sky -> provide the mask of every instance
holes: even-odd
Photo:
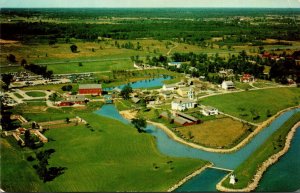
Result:
[[[137,7],[139,8],[144,7],[146,8],[150,7],[216,7],[252,7],[257,8],[261,7],[265,8],[300,8],[300,0],[0,0],[0,8],[8,8],[6,7],[15,8],[49,8],[53,7],[57,8],[59,7],[68,8],[88,8],[86,7],[97,8],[114,7],[118,8]]]

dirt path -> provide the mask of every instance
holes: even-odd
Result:
[[[247,187],[242,189],[232,189],[222,186],[222,183],[227,179],[228,175],[223,178],[216,186],[217,190],[221,191],[230,192],[248,192],[252,191],[258,186],[259,182],[262,177],[264,172],[266,171],[268,167],[277,162],[281,156],[282,156],[287,152],[290,147],[291,143],[291,141],[296,131],[296,129],[300,127],[300,121],[294,125],[291,129],[287,136],[286,135],[286,140],[284,148],[279,152],[278,153],[273,155],[270,157],[265,161],[264,161],[255,174],[251,183],[249,183]]]
[[[178,47],[178,44],[174,45],[176,46],[171,47],[169,51],[167,52],[167,56],[169,56],[169,55],[174,48]]]

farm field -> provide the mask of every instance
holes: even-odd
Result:
[[[188,140],[201,145],[214,148],[219,148],[221,147],[226,148],[231,147],[237,143],[244,135],[248,133],[249,126],[244,124],[239,121],[234,120],[231,118],[220,118],[218,119],[210,120],[200,124],[184,127],[180,127],[175,130],[182,135]]]
[[[32,166],[35,161],[31,162],[26,161],[26,156],[33,155],[33,151],[26,149],[17,149],[6,139],[1,139],[1,155],[5,155],[6,159],[1,162],[3,167],[1,174],[8,177],[2,180],[2,187],[7,191],[48,191],[52,192],[67,191],[142,191],[165,191],[171,186],[188,174],[204,165],[204,161],[186,158],[173,158],[161,155],[157,150],[154,142],[154,138],[148,134],[140,134],[133,127],[125,125],[117,121],[112,122],[111,120],[94,114],[80,114],[81,117],[90,123],[91,129],[84,126],[76,126],[46,131],[45,136],[53,139],[42,148],[45,149],[56,149],[49,161],[50,166],[55,166],[66,167],[65,173],[58,177],[54,180],[43,184],[38,178]],[[22,171],[20,176],[15,170]],[[18,181],[13,180],[18,178]]]
[[[300,97],[300,88],[273,88],[271,89],[257,90],[247,91],[238,93],[222,94],[224,95],[213,96],[206,98],[200,101],[201,104],[208,105],[218,108],[220,111],[251,122],[260,123],[268,118],[267,114],[273,115],[279,111],[288,107],[299,105]],[[259,119],[253,120],[253,116],[259,116]],[[266,112],[269,111],[269,113]]]

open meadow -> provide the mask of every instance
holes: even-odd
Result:
[[[254,90],[237,93],[222,94],[222,95],[208,97],[200,101],[201,104],[208,105],[218,108],[220,111],[245,120],[252,122],[259,123],[265,120],[270,116],[275,114],[279,111],[286,108],[293,106],[299,105],[300,97],[300,88],[272,88],[270,89],[258,90]]]
[[[44,183],[38,179],[37,175],[32,167],[36,161],[30,162],[25,159],[30,155],[34,155],[33,151],[26,148],[22,149],[16,146],[14,140],[6,139],[1,139],[1,154],[7,158],[2,163],[1,176],[8,176],[2,179],[2,188],[8,191],[47,191],[51,192],[70,191],[90,191],[94,192],[101,191],[165,191],[188,174],[201,167],[206,163],[204,161],[186,158],[175,158],[161,155],[156,148],[155,139],[148,134],[144,134],[138,133],[136,129],[131,126],[122,124],[121,122],[116,121],[93,114],[78,114],[91,125],[89,128],[85,126],[74,126],[52,129],[46,131],[45,136],[52,140],[41,149],[54,149],[55,151],[49,161],[50,166],[67,167],[64,173],[52,181]]]

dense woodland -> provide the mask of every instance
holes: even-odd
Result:
[[[193,44],[200,45],[203,41],[212,37],[221,37],[226,35],[226,42],[224,39],[223,44],[229,44],[233,42],[252,42],[257,44],[261,40],[268,38],[287,40],[300,40],[300,30],[297,26],[296,21],[296,16],[300,14],[300,9],[166,9],[79,9],[1,9],[1,18],[7,18],[7,22],[1,22],[1,38],[6,39],[14,39],[21,40],[25,42],[31,40],[34,35],[35,38],[48,39],[65,38],[66,43],[71,38],[83,39],[89,41],[97,41],[99,37],[127,40],[139,38],[151,38],[163,40],[170,39],[176,40]],[[10,19],[21,17],[26,19]]]

